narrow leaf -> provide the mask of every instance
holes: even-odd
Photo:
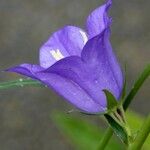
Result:
[[[96,150],[99,144],[100,139],[102,138],[104,133],[103,130],[94,124],[82,118],[76,117],[72,115],[66,114],[61,113],[63,112],[56,112],[52,114],[52,118],[53,120],[56,125],[65,136],[65,137],[67,136],[70,141],[75,147],[76,149],[81,150]],[[106,149],[107,150],[113,150],[111,149],[120,150],[121,148],[121,147],[115,138],[111,140]]]
[[[41,87],[45,85],[43,85],[38,81],[37,81],[30,79],[19,79],[17,80],[5,82],[0,83],[0,90],[2,90],[12,88],[22,87],[29,86],[40,86]]]
[[[124,105],[123,106],[125,110],[126,110],[135,96],[139,90],[141,86],[142,86],[144,82],[150,75],[150,63],[144,70],[135,83],[133,87],[126,98],[125,97]]]

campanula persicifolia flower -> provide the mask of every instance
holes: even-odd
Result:
[[[111,18],[108,17],[107,12],[111,4],[111,0],[108,0],[105,4],[94,10],[88,17],[86,23],[86,31],[74,26],[67,26],[54,33],[48,40],[40,49],[40,56],[39,54],[40,65],[26,64],[22,64],[15,67],[9,68],[8,71],[15,72],[29,77],[33,79],[41,81],[44,84],[53,89],[71,103],[79,109],[85,112],[91,113],[95,113],[104,112],[107,108],[107,103],[105,95],[103,91],[105,89],[109,90],[119,101],[123,86],[123,76],[119,65],[114,54],[109,40],[110,32]]]

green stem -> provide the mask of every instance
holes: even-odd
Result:
[[[32,86],[42,86],[40,87],[44,86],[39,82],[34,80],[28,79],[17,79],[19,80],[5,82],[1,83],[0,84],[0,90],[2,90],[6,89],[19,87]]]
[[[130,104],[132,100],[135,96],[145,81],[150,75],[150,63],[144,70],[138,79],[134,84],[134,85],[130,92],[125,99],[123,106],[124,110],[126,110]]]
[[[133,87],[125,99],[123,106],[124,110],[127,110],[128,107],[139,90],[140,88],[143,84],[145,80],[149,77],[150,73],[150,63],[144,70],[138,79],[135,83]],[[112,130],[110,126],[107,131],[104,135],[105,138],[102,139],[100,143],[100,147],[99,145],[100,148],[102,143],[103,145],[103,146],[101,150],[104,150],[107,145],[107,144],[111,138],[113,134],[113,131],[110,130]],[[111,134],[109,133],[112,132]],[[102,141],[105,140],[104,142]]]
[[[110,139],[113,134],[113,130],[110,128],[108,128],[105,133],[102,139],[101,138],[100,147],[99,145],[98,150],[104,150]]]
[[[143,125],[140,130],[139,133],[135,139],[135,142],[134,140],[133,145],[132,143],[128,150],[139,150],[143,147],[142,146],[144,143],[150,132],[150,113],[149,116],[148,116],[143,124]]]

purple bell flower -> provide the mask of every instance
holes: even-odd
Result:
[[[107,111],[107,102],[106,97],[103,91],[105,89],[109,90],[116,98],[118,101],[121,95],[123,87],[123,77],[121,69],[118,63],[114,54],[109,40],[110,32],[111,19],[107,16],[107,12],[112,2],[109,0],[105,4],[101,6],[92,12],[87,19],[86,26],[86,32],[78,27],[71,26],[67,26],[54,33],[48,40],[40,49],[40,65],[26,64],[22,64],[12,68],[9,68],[7,71],[15,72],[24,75],[33,79],[41,81],[45,85],[53,89],[71,103],[75,106],[82,111],[89,113],[101,113]]]

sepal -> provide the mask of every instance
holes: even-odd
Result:
[[[109,112],[114,110],[118,105],[118,103],[116,99],[112,93],[105,89],[106,90],[103,90],[106,96],[107,104],[107,111]]]
[[[117,105],[119,106],[114,109],[112,111],[112,108],[110,112],[109,110],[108,113],[104,115],[111,128],[112,128],[114,132],[121,140],[121,141],[127,145],[129,145],[131,142],[133,138],[132,137],[132,133],[131,135],[130,129],[127,123],[124,111],[122,105]]]
[[[107,121],[111,127],[114,131],[114,132],[121,140],[121,141],[127,145],[129,145],[129,144],[131,140],[131,133],[126,120],[124,111],[123,106],[122,107],[126,87],[126,83],[125,81],[123,90],[122,94],[121,99],[122,100],[118,101],[117,100],[113,94],[109,91],[105,89],[106,90],[103,90],[106,96],[107,104],[107,111],[104,115]]]

